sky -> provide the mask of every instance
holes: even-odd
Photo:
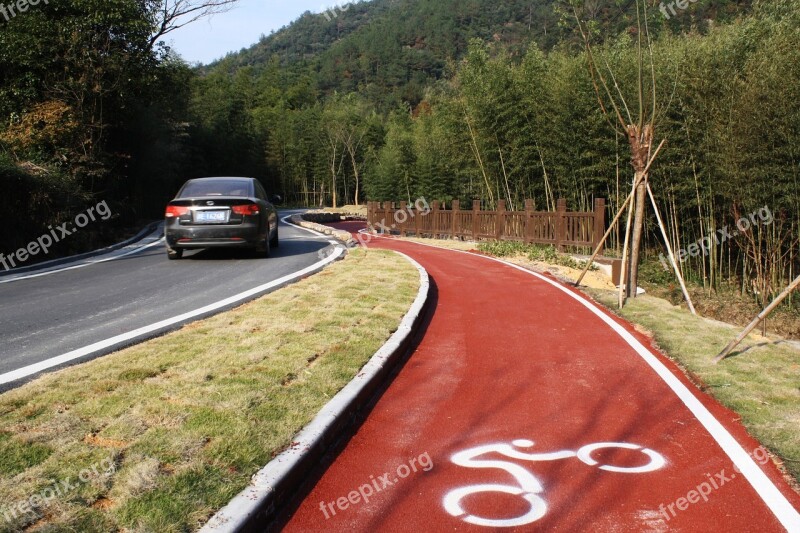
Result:
[[[306,11],[320,13],[331,7],[345,4],[340,0],[239,0],[233,9],[206,19],[202,19],[168,34],[163,39],[189,63],[207,63],[225,56],[229,52],[240,50],[258,42],[262,34],[269,35],[272,30],[277,30],[293,21]]]

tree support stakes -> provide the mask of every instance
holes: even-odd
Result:
[[[697,316],[697,313],[687,289],[683,276],[679,268],[675,257],[664,225],[656,202],[649,183],[646,186],[648,194],[664,239],[665,243],[675,274],[679,281],[685,298],[689,308],[693,315]]]
[[[753,320],[749,326],[714,359],[715,365],[729,356],[733,349],[737,346],[765,319],[795,290],[800,286],[800,275],[766,308]]]
[[[609,227],[597,246],[592,256],[578,279],[574,284],[577,288],[584,278],[592,264],[603,248],[607,240],[624,211],[628,206],[633,198],[634,192],[632,192],[628,197],[621,207],[614,219],[609,226]]]
[[[596,258],[605,245],[606,241],[625,210],[633,198],[638,187],[647,175],[649,170],[666,141],[665,138],[659,145],[647,165],[644,172],[640,178],[635,184],[631,192],[626,200],[620,208],[617,214],[603,237],[600,241],[587,265],[574,285],[578,287],[590,268]]]
[[[620,282],[618,288],[618,306],[621,311],[624,307],[627,293],[627,277],[629,274],[628,268],[629,264],[629,249],[634,207],[632,200],[629,204],[628,211],[622,257],[622,261],[620,277]]]

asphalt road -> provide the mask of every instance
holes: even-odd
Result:
[[[237,295],[251,299],[282,286],[287,277],[319,263],[332,244],[326,239],[299,228],[280,222],[280,247],[266,260],[246,251],[226,250],[205,250],[187,253],[182,261],[168,261],[159,230],[140,242],[110,254],[16,276],[0,276],[0,391],[13,387],[39,373],[46,367],[58,363],[53,368],[91,359],[169,330],[194,319],[198,310],[205,316],[242,303],[231,298]],[[293,212],[281,212],[281,218]],[[278,280],[277,287],[268,286]]]

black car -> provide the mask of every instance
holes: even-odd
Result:
[[[190,180],[184,184],[173,201],[168,204],[165,215],[165,234],[168,257],[173,260],[182,258],[184,250],[224,247],[252,248],[264,256],[268,256],[271,248],[279,245],[277,210],[269,201],[266,193],[259,181],[253,178],[229,177],[215,177]]]

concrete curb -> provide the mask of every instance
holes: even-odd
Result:
[[[295,215],[292,215],[290,219],[293,224],[334,238],[342,242],[349,247],[355,246],[357,242],[349,232],[329,227],[318,223],[305,220],[303,213]]]
[[[423,319],[430,292],[430,280],[427,271],[418,263],[406,255],[396,252],[417,268],[420,276],[420,287],[417,297],[397,330],[369,361],[352,381],[342,389],[294,439],[290,448],[281,453],[252,478],[250,486],[239,494],[225,507],[212,517],[199,532],[203,533],[236,533],[254,531],[264,531],[265,526],[294,495],[307,478],[308,474],[336,441],[360,409],[367,404],[409,348],[413,338]]]
[[[0,271],[0,278],[10,275],[22,274],[58,266],[109,253],[120,249],[140,241],[155,231],[163,221],[157,221],[149,224],[135,236],[122,242],[97,250],[67,257],[52,260],[28,266],[16,268],[5,271]]]

